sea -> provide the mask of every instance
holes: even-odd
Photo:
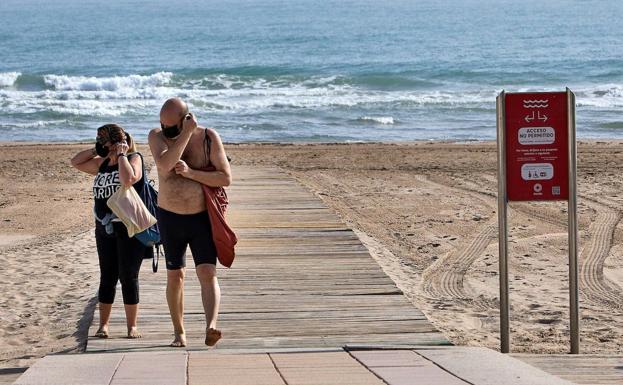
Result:
[[[151,128],[159,127],[159,110],[165,99],[177,96],[186,100],[202,125],[216,128],[225,142],[349,142],[433,140],[467,141],[495,139],[495,99],[498,92],[573,90],[577,99],[577,137],[623,139],[623,0],[179,0],[0,0],[0,141],[91,141],[100,125],[117,122],[143,142]]]

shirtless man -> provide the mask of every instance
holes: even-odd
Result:
[[[189,112],[186,103],[177,97],[166,101],[160,111],[161,128],[150,130],[148,141],[157,167],[159,180],[158,215],[160,233],[165,251],[167,271],[167,281],[166,296],[174,329],[175,336],[171,346],[176,347],[186,346],[186,339],[183,321],[184,301],[185,253],[188,245],[190,246],[201,288],[202,299],[207,326],[205,344],[213,347],[221,337],[221,332],[216,328],[220,299],[220,290],[216,274],[216,250],[212,237],[211,228],[201,185],[218,186],[228,186],[231,182],[231,171],[221,139],[215,130],[198,126],[195,116]],[[215,171],[201,171],[210,164],[214,166]]]

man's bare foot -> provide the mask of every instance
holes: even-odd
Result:
[[[94,336],[98,338],[107,338],[109,337],[108,330],[108,325],[103,325],[99,327]]]
[[[128,331],[127,338],[132,339],[142,338],[142,334],[138,331],[137,327],[131,327]]]
[[[205,344],[208,346],[213,346],[221,339],[222,335],[221,331],[213,328],[208,328],[206,329],[206,333]]]
[[[175,337],[173,341],[170,345],[172,347],[185,347],[186,345],[186,340],[185,333],[174,333]]]

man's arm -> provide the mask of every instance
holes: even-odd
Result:
[[[151,152],[158,169],[169,172],[172,171],[176,164],[180,160],[193,132],[197,126],[197,122],[195,116],[191,114],[191,119],[183,119],[183,129],[179,136],[170,147],[169,147],[160,134],[161,129],[152,129],[149,134],[148,141]]]
[[[213,129],[208,129],[208,134],[211,140],[210,155],[210,162],[215,166],[215,171],[203,171],[190,168],[184,161],[180,160],[175,166],[175,172],[180,175],[211,187],[229,186],[232,180],[230,164],[226,156],[225,150],[219,135]]]

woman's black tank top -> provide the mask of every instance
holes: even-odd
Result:
[[[95,214],[99,219],[103,219],[107,214],[112,213],[106,203],[109,198],[120,188],[121,184],[119,177],[119,170],[118,163],[114,165],[109,165],[109,159],[105,159],[99,169],[98,173],[95,177],[93,185],[93,189],[95,208]],[[143,174],[142,178],[132,186],[136,189],[142,187],[144,175]],[[129,155],[128,159],[139,154],[135,153]]]

